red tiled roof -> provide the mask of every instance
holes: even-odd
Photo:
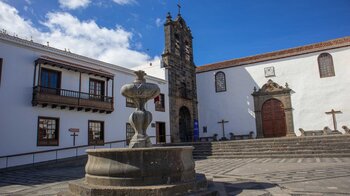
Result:
[[[197,73],[205,72],[220,69],[244,65],[261,62],[283,58],[300,55],[315,52],[331,49],[343,47],[350,46],[350,36],[345,37],[331,40],[323,42],[312,44],[304,46],[292,48],[284,50],[277,51],[251,56],[235,59],[209,64],[197,67],[196,70]]]

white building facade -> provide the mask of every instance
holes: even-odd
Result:
[[[256,137],[275,137],[301,134],[300,128],[306,131],[323,130],[325,126],[344,133],[342,126],[350,126],[350,106],[347,102],[350,97],[349,87],[350,83],[350,36],[320,43],[269,53],[211,64],[197,67],[197,87],[200,130],[200,136],[211,136],[216,133],[220,139],[223,135],[221,120],[227,121],[224,125],[226,138],[230,137],[230,133],[237,135],[246,135],[252,131]],[[333,109],[335,112],[334,119],[330,113]],[[283,130],[279,134],[277,130]]]
[[[120,94],[120,90],[123,84],[134,82],[135,76],[132,70],[53,48],[1,33],[0,40],[0,117],[0,168],[8,167],[25,164],[82,155],[89,148],[112,147],[126,147],[128,140],[133,131],[128,124],[128,119],[134,108],[132,103]],[[167,81],[161,78],[146,76],[147,82],[155,83],[161,88],[161,95],[154,100],[150,100],[145,106],[153,115],[153,120],[147,131],[153,143],[159,143],[170,142],[168,87]]]

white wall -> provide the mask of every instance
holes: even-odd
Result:
[[[286,82],[293,91],[291,96],[292,102],[295,134],[300,135],[299,128],[306,130],[320,130],[327,126],[333,129],[332,116],[324,113],[333,109],[342,111],[342,114],[336,115],[338,127],[338,130],[343,131],[341,126],[345,125],[350,126],[350,106],[347,102],[350,98],[350,92],[348,89],[350,85],[350,47],[342,48],[325,51],[331,54],[333,58],[335,73],[335,77],[320,78],[318,67],[317,56],[323,52],[319,52],[276,60],[242,66],[234,67],[201,73],[197,74],[197,83],[199,107],[199,116],[200,132],[203,136],[202,127],[208,126],[208,136],[218,133],[220,138],[222,134],[221,124],[216,123],[222,119],[228,120],[230,122],[225,124],[226,138],[230,132],[237,134],[248,134],[250,130],[256,132],[254,109],[252,93],[254,86],[260,88],[270,79],[279,84],[284,86]],[[214,74],[219,71],[223,71],[226,77],[227,92],[215,93]],[[276,77],[265,78],[264,72],[264,68],[271,66],[275,68]]]
[[[132,71],[117,71],[117,69],[99,66],[80,61],[66,56],[58,56],[44,50],[36,50],[31,48],[5,43],[0,41],[0,58],[3,58],[2,80],[0,87],[0,156],[59,148],[70,147],[73,145],[71,134],[68,130],[70,128],[80,128],[79,136],[76,139],[76,145],[87,145],[88,141],[88,120],[99,120],[104,121],[105,129],[105,142],[126,139],[126,125],[129,116],[134,109],[125,106],[126,102],[124,97],[120,94],[120,89],[124,84],[133,82],[135,77]],[[31,103],[33,90],[34,61],[42,55],[60,59],[104,70],[115,74],[114,79],[114,111],[110,114],[105,114],[80,111],[47,107],[45,108],[38,106],[33,107]],[[58,117],[60,121],[59,136],[59,146],[37,146],[37,126],[38,116]],[[59,70],[62,71],[62,84],[61,88],[78,91],[79,89],[79,73],[62,69]],[[166,134],[170,136],[169,117],[169,108],[165,108],[166,112],[161,112],[155,111],[154,103],[151,99],[147,104],[146,108],[153,114],[153,122],[157,121],[166,123]],[[146,81],[158,84],[165,96],[165,106],[169,106],[168,99],[168,87],[166,81],[156,78],[148,77]],[[89,80],[90,76],[86,74],[82,74],[82,92],[88,92]],[[148,133],[151,136],[156,136],[155,129],[149,126]],[[112,85],[109,81],[109,95],[111,96],[111,91]],[[4,160],[0,160],[0,168],[3,164]],[[167,138],[167,142],[170,142],[170,138]]]

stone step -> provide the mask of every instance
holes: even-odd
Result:
[[[266,145],[261,145],[243,146],[238,146],[232,147],[232,146],[212,147],[198,147],[200,148],[195,147],[195,150],[237,150],[250,150],[259,149],[278,148],[283,148],[281,149],[287,148],[285,149],[292,148],[313,148],[317,149],[324,148],[330,149],[328,148],[337,148],[335,149],[342,148],[350,148],[350,142],[348,143],[331,144],[317,145],[291,145],[278,145],[274,146]]]
[[[197,159],[228,159],[247,158],[314,158],[319,157],[317,158],[328,157],[335,157],[339,158],[346,157],[350,157],[350,153],[340,153],[332,154],[327,153],[323,154],[270,154],[266,154],[246,155],[238,155],[214,156],[195,156],[192,158]]]
[[[225,144],[229,144],[254,143],[281,143],[286,142],[284,143],[293,142],[310,142],[314,141],[319,142],[325,141],[327,142],[344,140],[342,141],[349,141],[350,139],[350,135],[336,135],[334,136],[314,136],[300,137],[272,138],[255,139],[239,140],[218,141],[214,142],[194,142],[180,143],[176,143],[175,145],[208,145]],[[174,145],[175,144],[171,144],[172,145]]]
[[[193,154],[194,156],[201,155],[243,155],[247,154],[248,155],[252,155],[257,154],[255,155],[264,154],[309,154],[307,153],[315,154],[334,153],[350,153],[350,152],[349,148],[348,150],[303,150],[303,149],[292,151],[278,151],[271,149],[272,150],[257,152],[253,152],[255,151],[249,152],[194,152]]]
[[[272,148],[270,147],[276,148],[281,147],[279,148],[294,147],[292,146],[299,147],[306,147],[310,146],[319,147],[328,147],[337,146],[335,147],[343,146],[345,147],[349,145],[350,143],[350,142],[340,142],[338,143],[329,143],[315,144],[311,143],[307,144],[281,144],[269,145],[265,144],[257,145],[259,144],[249,145],[240,145],[232,146],[228,145],[224,146],[194,146],[196,150],[197,149],[230,149],[249,148]]]
[[[220,142],[216,142],[194,143],[186,143],[186,145],[201,146],[221,146],[230,145],[234,146],[237,145],[260,144],[293,144],[300,143],[298,144],[315,143],[331,143],[344,142],[348,142],[350,141],[350,137],[345,137],[341,139],[333,138],[328,139],[330,140],[323,139],[325,140],[295,140],[283,141],[285,140],[279,141],[261,141],[255,140],[253,139],[248,141],[248,140],[244,142],[238,141]]]
[[[209,142],[180,143],[176,144],[170,144],[176,146],[191,145],[195,147],[192,155],[196,158],[237,158],[241,157],[243,158],[266,157],[270,158],[273,157],[319,157],[338,157],[345,156],[350,157],[350,135],[334,135],[330,136],[318,136],[296,137],[272,138],[255,139],[227,141]]]
[[[202,151],[198,152],[198,151],[193,152],[193,155],[210,154],[258,154],[267,152],[286,153],[303,153],[307,152],[320,153],[328,152],[331,153],[335,153],[342,152],[340,153],[346,152],[350,152],[350,149],[334,149],[328,150],[330,149],[322,150],[314,150],[306,149],[288,150],[284,150],[268,149],[270,150],[258,151],[239,151],[241,152],[233,151]]]

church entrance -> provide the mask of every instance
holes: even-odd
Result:
[[[276,99],[270,99],[265,102],[264,103],[262,107],[262,122],[263,134],[265,138],[272,137],[281,137],[286,136],[287,131],[286,128],[286,123],[284,107],[282,102]]]
[[[184,106],[180,108],[179,115],[179,131],[180,141],[183,142],[188,142],[192,141],[192,132],[191,115],[189,109],[186,107]]]

